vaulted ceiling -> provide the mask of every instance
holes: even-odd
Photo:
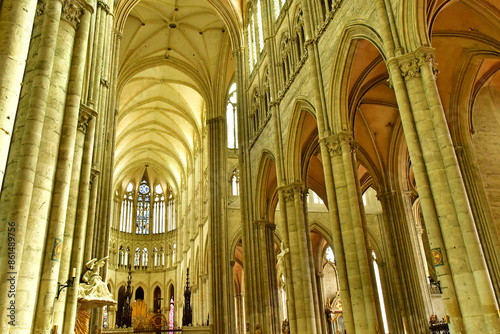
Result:
[[[114,175],[115,187],[126,187],[129,180],[136,180],[142,177],[146,165],[177,192],[194,166],[195,153],[202,147],[202,135],[207,113],[213,113],[229,86],[234,74],[234,64],[231,44],[234,40],[234,26],[238,26],[238,22],[241,15],[241,6],[237,0],[216,1],[160,0],[126,0],[118,2],[116,24],[122,32],[118,78],[118,111]]]

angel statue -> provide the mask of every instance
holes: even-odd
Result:
[[[92,299],[96,300],[112,300],[112,295],[109,291],[107,285],[102,280],[100,273],[100,269],[105,263],[109,256],[108,256],[98,260],[95,258],[86,263],[87,270],[84,274],[82,278],[83,283],[79,284],[78,298]]]

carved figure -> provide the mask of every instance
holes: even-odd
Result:
[[[281,247],[283,250],[277,255],[278,269],[278,277],[280,280],[283,288],[285,287],[286,283],[286,276],[284,264],[284,256],[289,252],[289,248],[284,249],[283,248],[284,247],[282,243],[282,247]]]
[[[79,284],[78,297],[80,299],[108,300],[114,301],[112,299],[112,295],[109,291],[106,284],[102,280],[100,273],[100,269],[105,263],[109,256],[106,257],[99,260],[95,258],[90,261],[86,263],[88,270],[84,274],[82,278],[83,283]]]

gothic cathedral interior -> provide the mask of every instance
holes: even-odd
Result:
[[[0,0],[0,334],[172,333],[213,334],[467,334],[500,333],[500,169],[494,166],[500,155],[500,0]]]

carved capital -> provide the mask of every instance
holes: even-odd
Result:
[[[100,81],[101,85],[102,85],[107,88],[109,88],[109,81],[103,78],[101,78]]]
[[[96,116],[97,112],[92,109],[84,104],[80,104],[79,116],[78,123],[78,127],[77,125],[78,130],[83,132],[85,135],[87,128],[88,124],[91,118]]]
[[[395,192],[390,190],[389,191],[381,192],[377,193],[377,197],[380,202],[389,200],[395,196]]]
[[[89,190],[93,189],[92,188],[93,183],[95,179],[100,173],[100,171],[93,166],[91,169],[91,173],[89,183]]]
[[[286,202],[290,201],[294,201],[296,193],[300,198],[302,201],[304,198],[304,192],[308,193],[307,192],[307,189],[305,189],[302,183],[298,182],[294,182],[279,188],[283,193],[284,198]]]
[[[77,1],[73,0],[65,0],[62,7],[61,19],[66,21],[69,23],[75,28],[80,21],[80,18],[83,14],[84,13],[83,9]]]
[[[42,17],[45,9],[45,0],[38,0],[36,8],[35,19],[36,20],[41,17]]]
[[[258,228],[266,229],[267,228],[273,231],[276,229],[276,225],[273,223],[265,219],[259,219],[253,222],[253,224]]]
[[[99,8],[100,8],[108,14],[110,14],[111,13],[109,5],[104,2],[105,1],[99,0],[97,2],[98,9]]]
[[[405,80],[408,80],[414,78],[420,77],[420,68],[419,59],[417,58],[407,58],[409,59],[404,59],[400,61],[399,65],[401,72],[402,75]]]
[[[334,135],[321,139],[325,144],[329,152],[331,157],[340,156],[342,153],[342,146],[347,144],[349,148],[354,154],[358,146],[357,142],[352,138],[352,134],[350,132],[342,131]]]
[[[399,65],[402,75],[406,80],[419,77],[421,76],[421,66],[431,66],[435,78],[438,73],[437,65],[434,61],[434,49],[427,47],[419,47],[416,51],[409,53],[398,58]]]

